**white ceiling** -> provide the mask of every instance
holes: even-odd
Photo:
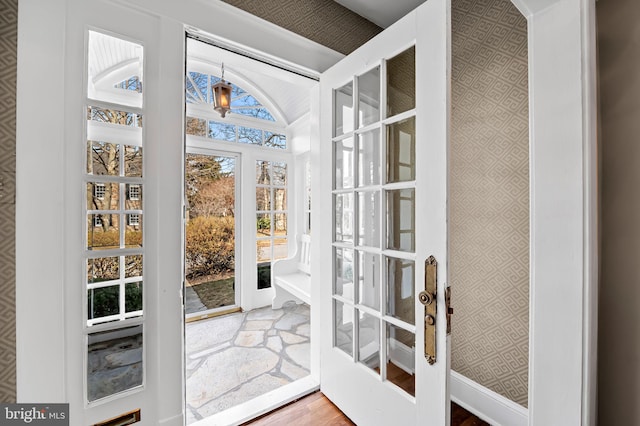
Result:
[[[386,28],[399,19],[407,14],[426,0],[334,0],[338,3],[383,28]]]

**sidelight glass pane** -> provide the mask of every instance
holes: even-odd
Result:
[[[143,274],[143,255],[132,255],[130,256],[125,256],[125,278],[137,277],[141,277]]]
[[[375,254],[359,251],[358,254],[359,258],[358,267],[358,302],[363,305],[379,310],[380,308],[381,291],[380,280],[380,256]]]
[[[416,159],[415,152],[415,117],[387,126],[387,142],[386,146],[387,156],[387,182],[402,182],[415,180],[415,163]]]
[[[354,147],[353,138],[348,138],[334,143],[335,171],[335,189],[350,188],[354,187]]]
[[[87,248],[91,250],[120,248],[119,215],[117,214],[87,214]]]
[[[415,46],[392,58],[387,61],[387,118],[415,108]]]
[[[379,373],[380,361],[380,320],[377,318],[371,315],[358,310],[359,315],[358,326],[358,361],[364,364],[378,373]]]
[[[358,77],[358,97],[359,119],[359,128],[363,127],[376,122],[380,120],[380,67],[376,67],[370,71]]]
[[[409,324],[414,324],[415,320],[415,264],[413,261],[393,258],[387,258],[387,315],[397,318]]]
[[[143,206],[142,200],[143,198],[142,184],[125,184],[125,210],[142,210]]]
[[[143,307],[143,284],[141,280],[140,282],[136,282],[130,283],[125,284],[125,312],[127,313],[139,311],[142,311]]]
[[[119,198],[119,186],[117,183],[103,182],[89,182],[86,189],[87,201],[87,210],[116,210],[120,209]]]
[[[87,74],[87,94],[89,98],[127,106],[142,107],[143,77],[143,46],[136,43],[93,31],[89,31],[88,43]],[[119,67],[115,73],[113,67],[118,64],[127,65]]]
[[[130,389],[141,386],[143,382],[143,325],[97,333],[88,334],[87,383],[87,397],[89,401],[93,401]]]
[[[386,323],[387,328],[386,333],[387,343],[387,367],[386,380],[397,386],[412,396],[415,396],[415,334],[389,323]]]
[[[354,296],[354,268],[353,257],[354,253],[352,249],[335,248],[335,281],[334,294],[340,295],[353,302]]]
[[[87,149],[88,154],[87,159],[87,173],[90,174],[97,175],[120,176],[120,145],[118,144],[88,140]]]
[[[125,246],[128,248],[138,247],[142,247],[143,241],[142,228],[143,214],[125,214],[126,218],[125,241]]]
[[[387,191],[387,248],[395,250],[410,252],[415,251],[415,189],[403,189]]]
[[[334,346],[348,354],[349,356],[353,356],[353,326],[354,308],[335,299],[333,302],[334,326]]]
[[[125,145],[124,160],[124,175],[128,177],[143,177],[142,163],[143,164],[143,147]]]
[[[360,187],[380,184],[380,166],[380,133],[377,128],[376,130],[364,133],[359,135],[358,152],[358,185]]]
[[[88,290],[87,300],[88,312],[88,318],[89,320],[101,318],[120,314],[119,302],[120,286],[118,285],[114,285],[112,286],[103,287]]]
[[[334,136],[339,136],[350,132],[354,130],[353,103],[353,83],[351,82],[334,91]]]
[[[381,192],[375,191],[373,192],[364,192],[358,193],[358,206],[359,232],[358,245],[363,246],[376,247],[380,247],[380,214],[379,216],[380,205],[379,201]]]
[[[354,196],[351,192],[346,194],[338,194],[334,195],[336,212],[335,225],[335,242],[346,242],[351,243],[353,242],[354,220]]]
[[[120,275],[119,270],[119,257],[103,257],[101,258],[93,258],[87,259],[87,283],[90,284],[119,279]]]

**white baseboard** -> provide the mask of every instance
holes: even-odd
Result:
[[[451,400],[494,426],[528,426],[528,409],[508,399],[454,371],[451,371],[450,378]]]

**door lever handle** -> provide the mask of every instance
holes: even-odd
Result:
[[[420,302],[424,305],[424,352],[427,362],[432,366],[436,361],[436,324],[437,304],[436,300],[437,292],[437,262],[434,256],[430,256],[425,262],[425,289],[419,293],[418,298]]]

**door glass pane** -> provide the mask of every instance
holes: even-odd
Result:
[[[272,162],[272,177],[273,179],[272,184],[275,186],[287,186],[287,164],[282,162]]]
[[[399,182],[415,180],[415,163],[416,159],[415,152],[415,117],[387,126],[387,141],[386,145],[387,159],[387,182]]]
[[[380,320],[374,316],[358,310],[359,314],[358,327],[358,361],[379,373],[380,359]]]
[[[375,254],[359,251],[358,276],[358,302],[379,311],[380,307],[380,256]]]
[[[125,256],[125,278],[138,277],[142,277],[143,265],[143,260],[142,255],[134,255],[130,256]]]
[[[354,212],[353,200],[354,196],[351,192],[346,194],[337,194],[334,196],[336,209],[335,228],[335,242],[353,242]]]
[[[87,400],[93,401],[142,385],[143,379],[143,325],[97,333],[88,334],[87,383]]]
[[[358,185],[360,187],[380,184],[380,133],[377,129],[359,135],[358,152]]]
[[[415,46],[392,58],[387,61],[387,117],[391,117],[398,114],[415,108]]]
[[[387,322],[387,327],[386,333],[387,341],[387,367],[386,380],[401,388],[410,395],[415,396],[415,335],[412,333]]]
[[[267,211],[271,210],[271,192],[270,188],[262,188],[258,187],[260,188],[256,188],[256,210],[261,211]]]
[[[353,138],[349,138],[335,142],[334,147],[335,169],[335,185],[336,189],[351,188],[354,186],[354,149]]]
[[[353,355],[353,318],[354,314],[353,312],[354,308],[334,299],[333,303],[334,325],[334,346],[351,356]]]
[[[358,244],[361,246],[380,247],[380,241],[379,211],[380,207],[379,202],[380,194],[377,190],[373,192],[364,192],[358,193],[359,200],[358,204],[359,218],[359,233]]]
[[[354,272],[353,255],[353,250],[349,249],[337,248],[335,250],[335,288],[334,290],[335,294],[340,295],[353,302],[354,293],[353,295],[354,289],[353,276]]]
[[[125,210],[142,210],[142,204],[143,188],[141,184],[125,184]]]
[[[415,249],[415,189],[403,189],[387,191],[387,248],[400,251],[413,252]]]
[[[185,193],[188,209],[186,221],[185,269],[186,277],[186,313],[190,314],[235,304],[235,253],[236,249],[235,230],[236,226],[235,219],[235,171],[236,159],[232,157],[187,153],[185,164]]]
[[[380,67],[376,67],[370,71],[358,77],[358,96],[359,118],[359,128],[363,127],[376,122],[380,120]]]
[[[271,169],[269,161],[256,161],[256,183],[258,184],[267,185],[271,184]]]
[[[387,258],[387,315],[397,318],[410,324],[414,324],[415,320],[415,299],[414,295],[415,273],[415,263],[412,261],[393,258]]]
[[[271,236],[271,213],[258,213],[257,216],[256,223],[257,237],[266,237]]]
[[[334,136],[339,136],[350,132],[354,130],[353,103],[353,83],[351,82],[334,91]]]
[[[274,216],[274,221],[273,228],[275,236],[280,237],[286,237],[287,233],[287,214],[283,213],[274,213],[273,218]]]

